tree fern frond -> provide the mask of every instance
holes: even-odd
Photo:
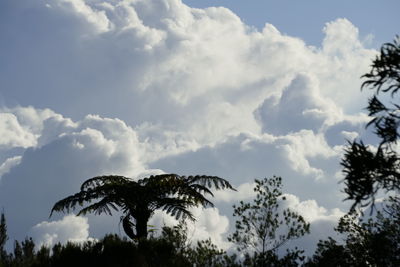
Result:
[[[114,175],[98,176],[89,179],[82,184],[78,193],[67,197],[55,203],[51,211],[50,216],[55,212],[62,211],[69,211],[77,206],[88,205],[79,211],[77,215],[83,215],[89,213],[101,214],[104,213],[111,215],[113,210],[122,210],[126,215],[123,221],[125,232],[132,238],[135,236],[139,239],[147,236],[146,223],[156,209],[161,209],[178,219],[188,219],[195,220],[194,215],[187,209],[200,205],[204,207],[209,206],[214,207],[213,203],[205,197],[206,194],[213,196],[212,189],[230,189],[235,190],[227,180],[214,176],[180,176],[176,174],[162,174],[160,175],[154,175],[135,181],[127,177]],[[131,216],[136,222],[136,235],[133,231],[130,222]]]
[[[118,208],[113,204],[109,198],[103,198],[103,199],[96,203],[90,205],[80,210],[77,215],[85,215],[88,213],[92,213],[92,212],[98,215],[105,213],[109,215],[112,215],[112,213],[111,209],[118,211]]]
[[[65,198],[55,203],[51,211],[50,216],[51,217],[53,213],[54,212],[58,212],[63,211],[70,212],[71,209],[75,208],[76,205],[82,205],[83,199],[85,198],[84,195],[85,195],[84,192],[79,192],[71,196]]]
[[[187,205],[183,203],[178,204],[180,203],[175,202],[175,203],[168,204],[162,205],[161,209],[172,216],[179,220],[180,219],[182,218],[183,219],[189,218],[190,220],[195,221],[195,219],[193,215],[189,210],[188,212],[188,205]]]
[[[191,176],[187,177],[188,182],[191,184],[197,183],[198,184],[209,187],[209,188],[213,188],[213,187],[218,190],[223,189],[228,189],[235,190],[231,184],[226,180],[222,178],[215,176],[197,175],[195,176]]]
[[[87,190],[91,188],[96,188],[102,185],[109,184],[116,184],[114,185],[121,184],[126,184],[132,182],[136,182],[124,176],[113,175],[109,175],[107,176],[97,176],[89,179],[82,183],[80,190],[82,191]]]
[[[208,194],[212,196],[214,196],[211,190],[206,187],[206,186],[198,184],[193,184],[189,186],[191,187],[189,188],[193,188],[191,189],[195,190],[200,193],[204,194]]]

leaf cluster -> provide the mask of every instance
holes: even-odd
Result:
[[[393,191],[398,191],[400,188],[400,159],[394,151],[386,151],[383,147],[379,147],[376,151],[372,151],[369,147],[362,142],[353,141],[345,150],[344,158],[341,163],[345,175],[344,182],[346,186],[344,190],[347,195],[347,199],[354,201],[351,210],[353,210],[359,205],[365,207],[370,205],[374,206],[375,196],[379,190]]]
[[[373,127],[376,135],[381,139],[378,147],[375,152],[367,146],[361,141],[353,141],[348,145],[341,163],[343,167],[343,171],[345,175],[344,182],[346,186],[345,191],[348,200],[353,200],[352,211],[358,206],[364,207],[370,205],[374,206],[375,198],[376,194],[381,190],[398,192],[400,188],[400,160],[395,146],[399,137],[400,113],[400,105],[396,103],[380,100],[380,93],[390,93],[391,99],[396,100],[397,94],[400,88],[400,38],[398,35],[392,43],[386,43],[382,45],[380,53],[375,59],[372,64],[370,72],[362,76],[365,80],[362,84],[361,88],[370,88],[375,90],[374,95],[369,99],[367,109],[371,118],[372,118],[366,127]]]
[[[219,249],[209,239],[198,241],[195,246],[191,246],[187,236],[187,226],[182,220],[178,225],[171,227],[164,226],[160,236],[147,239],[140,246],[136,243],[120,237],[114,234],[108,234],[101,239],[96,241],[88,241],[81,243],[77,243],[55,244],[52,248],[42,247],[38,250],[35,249],[35,244],[31,238],[27,239],[21,243],[17,241],[14,244],[14,249],[12,253],[6,253],[6,257],[0,258],[0,267],[64,267],[76,266],[123,267],[127,266],[150,267],[183,267],[196,265],[197,266],[214,266],[216,267],[227,266],[237,267],[233,257],[228,257],[225,251]]]
[[[80,210],[78,215],[84,215],[88,213],[92,213],[99,214],[104,213],[111,215],[113,210],[117,210],[121,209],[125,214],[130,212],[133,217],[144,209],[151,213],[158,209],[163,210],[177,219],[184,218],[194,219],[193,215],[188,211],[188,208],[199,205],[212,207],[213,203],[208,200],[205,195],[214,195],[210,189],[233,189],[229,182],[221,178],[214,176],[181,176],[174,174],[164,174],[162,175],[157,175],[135,181],[127,177],[111,175],[94,177],[84,182],[81,187],[79,192],[63,199],[57,202],[53,207],[51,213],[58,211],[64,211],[69,212],[77,206],[81,206],[92,201],[100,199],[99,201],[91,204]]]
[[[300,237],[308,233],[310,225],[306,222],[302,216],[289,209],[284,209],[280,208],[281,201],[285,201],[285,197],[282,194],[282,178],[275,176],[270,179],[266,178],[262,180],[255,180],[255,186],[256,198],[251,202],[245,202],[241,201],[238,206],[234,206],[234,211],[233,216],[237,218],[235,225],[235,232],[227,238],[228,240],[235,243],[239,251],[243,251],[248,253],[253,250],[258,258],[262,259],[265,257],[272,259],[269,255],[276,255],[276,250],[289,241]]]
[[[362,77],[367,79],[363,82],[362,87],[370,87],[376,90],[376,93],[383,92],[390,92],[393,96],[400,88],[400,39],[397,35],[393,42],[394,43],[387,43],[383,44],[380,50],[380,54],[374,59],[370,72],[362,76]]]
[[[363,219],[362,213],[355,211],[350,212],[341,218],[338,225],[335,230],[345,236],[344,241],[339,243],[330,237],[328,240],[320,241],[317,249],[312,259],[311,258],[305,266],[400,266],[400,199],[395,197],[390,197],[387,201],[386,207],[383,211],[379,211],[374,218]]]

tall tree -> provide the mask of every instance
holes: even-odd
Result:
[[[234,207],[234,217],[238,217],[235,224],[236,230],[227,240],[236,243],[238,250],[246,252],[248,257],[254,252],[253,260],[257,266],[270,266],[279,265],[286,261],[295,262],[300,257],[300,251],[296,250],[288,253],[285,259],[278,260],[276,250],[281,247],[290,240],[296,239],[308,233],[310,225],[306,222],[302,216],[289,209],[283,209],[279,206],[281,201],[286,200],[282,193],[282,178],[274,176],[270,179],[266,178],[263,180],[255,180],[256,185],[254,189],[256,196],[252,202],[246,203],[241,201],[239,205]]]
[[[2,266],[2,262],[3,264],[7,256],[7,253],[5,249],[5,245],[8,239],[7,232],[7,228],[5,216],[3,211],[1,214],[0,223],[0,266]]]
[[[79,192],[73,195],[67,197],[57,202],[52,208],[50,216],[55,212],[62,211],[69,211],[78,205],[82,206],[85,203],[91,203],[79,211],[78,215],[83,215],[89,213],[101,214],[104,213],[111,215],[113,210],[121,210],[124,214],[122,221],[124,232],[132,239],[140,241],[146,239],[148,234],[147,224],[155,210],[162,210],[178,219],[195,219],[189,208],[200,205],[204,207],[208,206],[212,207],[213,203],[204,196],[209,195],[213,196],[211,189],[234,189],[227,180],[214,176],[181,176],[174,174],[164,174],[152,176],[136,181],[129,178],[121,176],[100,176],[89,179],[82,184]],[[95,204],[91,202],[98,200]]]
[[[400,266],[400,203],[398,199],[391,197],[386,201],[384,209],[377,212],[377,216],[367,219],[363,219],[359,212],[354,211],[346,215],[340,219],[338,226],[335,230],[344,236],[344,242],[338,242],[331,238],[327,240],[319,242],[317,251],[313,257],[305,266]]]
[[[379,191],[390,191],[398,193],[400,189],[400,159],[396,150],[395,146],[399,137],[400,115],[400,103],[398,103],[398,94],[400,87],[400,39],[398,35],[392,43],[385,43],[381,48],[380,53],[375,59],[372,64],[371,71],[362,76],[365,80],[360,88],[369,88],[375,91],[373,96],[369,99],[367,109],[372,119],[366,126],[372,126],[376,135],[381,139],[377,149],[372,149],[361,141],[354,140],[347,148],[342,163],[345,175],[344,182],[346,187],[344,191],[347,193],[348,199],[353,201],[352,211],[357,206],[363,206],[374,205],[375,197]],[[390,93],[391,102],[386,95],[382,96],[382,93]]]

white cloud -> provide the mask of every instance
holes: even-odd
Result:
[[[84,0],[63,0],[57,3],[60,5],[64,5],[67,4],[71,6],[76,13],[80,15],[84,18],[91,24],[93,25],[98,33],[102,33],[108,31],[111,27],[110,22],[107,17],[104,11],[102,9],[101,11],[93,10],[90,6],[86,4]]]
[[[267,25],[261,32],[247,26],[232,12],[224,8],[194,9],[188,7],[179,1],[141,1],[103,2],[97,1],[69,0],[70,5],[55,5],[52,9],[45,8],[44,15],[28,23],[52,25],[43,32],[39,31],[34,37],[26,42],[31,44],[28,56],[33,57],[23,64],[17,64],[14,57],[4,58],[14,63],[5,81],[5,87],[22,89],[6,90],[4,97],[15,98],[22,102],[28,102],[18,95],[19,90],[27,92],[28,88],[34,87],[34,95],[29,98],[34,105],[49,107],[75,119],[79,119],[89,113],[99,114],[108,117],[118,117],[131,125],[160,125],[161,131],[170,130],[184,132],[187,139],[194,139],[203,143],[214,143],[228,134],[238,134],[244,131],[259,132],[260,128],[252,113],[267,98],[280,95],[299,74],[304,73],[323,89],[308,101],[318,100],[302,113],[310,120],[331,111],[321,105],[334,101],[347,105],[351,88],[359,88],[359,76],[367,69],[374,52],[366,49],[360,44],[355,46],[343,57],[334,57],[331,47],[347,46],[339,40],[358,39],[356,29],[349,21],[341,19],[328,24],[323,49],[318,49],[307,46],[302,40],[284,35],[271,25]],[[92,14],[105,17],[113,27],[102,33],[90,31],[78,17],[92,18]],[[17,54],[26,54],[19,45],[20,39],[10,38],[10,50]],[[13,79],[12,73],[30,73],[22,79]],[[34,68],[30,62],[36,62],[41,58],[43,68]],[[44,49],[48,43],[55,44],[59,49]],[[304,94],[311,93],[315,89],[305,89]],[[68,32],[59,36],[59,28]],[[351,102],[351,109],[360,105]],[[356,89],[354,95],[360,93]],[[55,64],[61,68],[54,68]]]
[[[232,245],[224,238],[229,228],[229,220],[227,216],[221,214],[217,208],[208,208],[197,207],[189,209],[197,220],[193,222],[189,220],[186,221],[187,231],[188,243],[195,246],[197,241],[204,240],[210,238],[212,242],[220,248],[227,249]],[[163,212],[156,211],[154,215],[151,219],[149,223],[151,225],[156,229],[161,229],[164,225],[169,226],[177,225],[178,221]]]
[[[286,198],[285,205],[295,211],[302,215],[305,219],[307,221],[312,223],[319,220],[328,220],[333,223],[337,223],[338,219],[344,215],[345,213],[336,208],[329,211],[323,207],[318,205],[316,201],[311,199],[311,200],[300,201],[300,200],[297,196],[290,194],[284,194],[285,198]]]
[[[283,178],[285,192],[289,192],[303,198],[315,199],[321,205],[327,207],[347,207],[342,202],[343,196],[340,192],[340,187],[334,177],[339,168],[340,153],[328,146],[322,135],[316,135],[310,131],[304,130],[296,134],[279,137],[273,137],[266,135],[262,138],[244,134],[230,138],[226,141],[213,147],[204,147],[197,150],[167,157],[150,163],[149,167],[182,174],[199,174],[216,175],[229,180],[239,189],[239,193],[221,192],[216,192],[216,200],[230,200],[232,204],[236,201],[251,196],[251,183],[255,178],[260,179],[277,175]],[[332,192],[328,196],[325,192]]]
[[[342,110],[335,105],[332,100],[321,97],[317,78],[304,74],[299,74],[282,93],[277,101],[274,96],[267,98],[256,112],[256,116],[260,119],[264,131],[275,134],[282,135],[292,132],[296,132],[302,129],[308,129],[316,132],[325,124],[332,124],[343,117]]]
[[[344,57],[353,56],[353,52],[362,50],[362,44],[359,39],[359,31],[351,22],[344,18],[340,18],[333,22],[328,22],[325,27],[324,30],[326,36],[323,42],[323,50],[329,55],[339,57],[337,58]]]
[[[21,160],[21,156],[14,156],[16,157],[9,158],[0,165],[0,180],[1,182],[1,177],[5,174],[9,172],[13,167],[19,164]]]
[[[1,69],[2,97],[9,107],[2,107],[0,115],[0,151],[2,182],[0,186],[0,205],[5,205],[11,233],[17,238],[24,238],[29,228],[46,219],[53,202],[77,191],[82,180],[101,174],[120,174],[135,177],[164,171],[182,174],[210,174],[227,178],[238,187],[238,193],[217,192],[215,200],[220,210],[199,211],[199,236],[209,234],[222,246],[231,206],[237,199],[250,199],[253,179],[279,175],[283,177],[286,192],[310,201],[294,204],[309,211],[307,216],[327,228],[336,217],[335,208],[346,209],[337,181],[341,151],[346,138],[362,137],[373,138],[363,127],[369,117],[359,113],[365,102],[358,89],[360,85],[359,77],[369,69],[370,61],[377,51],[366,49],[359,40],[357,28],[344,18],[327,23],[322,48],[310,47],[300,39],[282,34],[272,24],[266,24],[262,31],[249,27],[233,12],[225,8],[193,9],[178,0],[99,1],[95,0],[31,1],[19,2],[4,0],[0,5],[10,11],[0,17],[0,25],[13,25],[12,31],[1,28],[1,37],[8,41],[0,44]],[[111,223],[90,217],[88,223],[95,222],[94,233],[101,236]],[[51,228],[47,223],[41,229],[42,233]],[[59,237],[49,233],[48,240]],[[215,226],[209,217],[220,223]]]
[[[36,144],[36,136],[26,129],[20,125],[17,118],[14,114],[8,113],[0,113],[0,132],[2,137],[0,141],[0,146],[9,148],[16,147],[21,147],[25,148],[35,146]]]
[[[255,183],[245,183],[241,184],[234,189],[237,191],[225,190],[220,190],[213,192],[213,193],[215,197],[216,201],[220,202],[220,201],[229,203],[233,203],[235,201],[245,200],[250,199],[255,197],[255,193],[253,189],[255,185]]]
[[[58,243],[75,242],[82,242],[94,239],[89,238],[89,226],[87,218],[82,217],[78,217],[74,215],[68,215],[59,220],[50,222],[46,221],[41,222],[33,226],[30,232],[38,248],[40,248],[42,245],[50,247]]]
[[[291,242],[290,247],[300,247],[305,250],[306,256],[311,256],[316,247],[319,240],[324,240],[330,237],[337,237],[338,235],[334,230],[338,222],[339,218],[343,216],[345,213],[339,209],[335,208],[328,210],[323,207],[318,205],[316,201],[311,199],[302,201],[296,196],[291,194],[284,194],[286,199],[283,203],[282,209],[288,207],[292,210],[303,216],[306,221],[310,223],[310,234],[306,235],[298,240]]]
[[[83,181],[93,176],[107,174],[117,174],[135,177],[146,171],[140,159],[141,149],[135,131],[120,120],[102,118],[98,116],[88,116],[81,121],[75,122],[55,115],[42,123],[42,133],[46,133],[47,138],[43,139],[40,147],[30,148],[25,151],[22,156],[11,158],[1,165],[2,179],[0,189],[0,203],[5,209],[9,225],[9,234],[19,239],[24,238],[29,228],[48,217],[53,204],[60,199],[76,192]],[[19,212],[11,212],[16,209]]]
[[[321,95],[331,97],[335,102],[340,104],[347,112],[358,113],[361,109],[365,107],[365,102],[368,92],[360,93],[360,81],[359,77],[369,71],[371,61],[378,51],[365,49],[359,39],[358,30],[351,22],[346,19],[338,19],[327,24],[324,30],[325,34],[319,60],[314,62],[315,64],[313,67],[319,78],[321,80],[320,85],[324,87]]]
[[[197,208],[192,211],[194,215],[197,220],[194,224],[188,224],[189,228],[187,232],[192,234],[194,241],[207,239],[209,237],[211,238],[212,242],[221,248],[226,249],[231,245],[226,241],[223,235],[226,234],[229,228],[229,222],[228,217],[220,214],[218,209],[210,208],[205,209]]]

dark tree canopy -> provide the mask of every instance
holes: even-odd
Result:
[[[195,244],[191,244],[187,235],[187,227],[184,221],[180,221],[178,225],[171,227],[163,226],[159,237],[152,236],[148,239],[143,241],[141,245],[121,237],[115,234],[108,234],[97,240],[90,240],[83,242],[68,242],[65,244],[57,243],[52,248],[45,246],[38,248],[30,237],[21,242],[15,241],[13,252],[4,252],[4,256],[0,258],[0,267],[85,267],[89,266],[104,267],[185,267],[189,266],[230,267],[240,267],[239,263],[236,263],[236,257],[229,257],[224,250],[219,249],[208,239],[199,241]]]
[[[7,232],[7,228],[5,216],[3,211],[0,217],[0,263],[5,257],[6,259],[6,255],[5,246],[8,239]]]
[[[370,87],[375,90],[377,95],[381,92],[389,92],[393,95],[399,91],[400,87],[400,39],[397,35],[392,43],[386,43],[381,46],[380,54],[374,59],[371,70],[372,71],[362,76],[368,80],[363,82],[362,87]]]
[[[399,137],[400,113],[400,107],[398,99],[398,92],[400,88],[400,39],[398,36],[392,43],[385,43],[382,47],[379,54],[375,59],[372,64],[370,72],[362,76],[365,80],[360,88],[371,88],[374,92],[373,96],[369,99],[367,109],[372,120],[366,125],[373,128],[376,135],[380,138],[380,142],[377,148],[373,149],[361,141],[356,140],[350,143],[345,152],[344,158],[342,160],[343,171],[345,175],[344,182],[346,187],[344,191],[347,193],[347,199],[353,201],[352,211],[357,206],[363,207],[374,204],[376,194],[381,190],[399,192],[400,188],[400,159],[396,150],[395,146]],[[390,93],[388,101],[386,94],[382,96],[383,93]]]
[[[53,207],[51,213],[59,211],[69,211],[77,206],[82,206],[87,203],[89,204],[80,210],[78,215],[83,215],[89,213],[101,214],[104,213],[111,215],[113,210],[123,212],[124,216],[122,220],[123,229],[129,237],[135,240],[142,240],[147,238],[148,231],[147,224],[155,210],[162,210],[178,219],[185,219],[196,220],[188,208],[197,206],[212,207],[213,203],[204,196],[209,195],[213,196],[211,189],[234,189],[227,180],[214,176],[181,176],[174,174],[164,174],[153,176],[135,181],[129,178],[121,176],[100,176],[89,179],[82,184],[79,192],[73,195],[67,197],[57,202]]]
[[[308,233],[309,233],[310,224],[306,222],[302,216],[288,208],[283,210],[280,206],[281,201],[286,201],[282,193],[282,178],[276,176],[260,180],[254,180],[256,184],[254,188],[256,195],[255,199],[251,202],[246,203],[241,201],[238,206],[234,206],[234,212],[233,216],[237,218],[235,225],[235,232],[227,238],[236,244],[238,250],[247,253],[247,257],[257,266],[297,266],[296,261],[301,258],[302,251],[296,249],[288,252],[284,258],[278,260],[277,250],[291,240],[296,239]]]
[[[358,212],[354,211],[341,218],[337,227],[335,230],[344,236],[344,242],[338,242],[331,238],[327,240],[319,242],[317,250],[314,255],[305,266],[388,266],[400,266],[400,200],[392,197],[386,201],[384,210],[378,211],[375,218],[363,219]]]

